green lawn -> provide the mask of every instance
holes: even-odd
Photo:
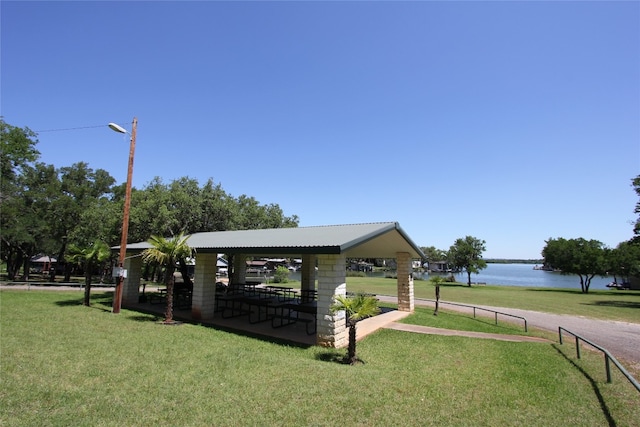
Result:
[[[134,425],[139,426],[177,425],[186,426],[302,425],[407,426],[441,425],[446,426],[640,426],[640,395],[615,371],[612,385],[606,383],[601,356],[588,352],[576,361],[571,345],[516,343],[456,337],[431,336],[390,330],[377,331],[358,344],[358,354],[367,363],[351,367],[335,362],[344,350],[288,346],[196,325],[161,326],[150,316],[124,309],[118,316],[110,313],[111,295],[94,291],[91,309],[80,305],[81,293],[67,292],[0,290],[0,381],[0,426]]]
[[[545,338],[557,339],[557,332],[543,331],[535,329],[525,332],[523,322],[519,322],[503,321],[496,325],[493,317],[481,316],[474,317],[471,315],[440,308],[437,316],[434,316],[434,312],[433,308],[416,307],[414,313],[403,319],[399,322],[405,323],[439,328],[460,330],[487,333],[495,333],[517,335],[541,336]]]
[[[581,293],[578,284],[575,289],[475,285],[471,287],[458,283],[452,284],[447,283],[441,286],[440,300],[476,305],[483,305],[515,308],[561,314],[577,315],[608,320],[614,320],[640,323],[640,291],[598,290],[593,290],[586,294]],[[382,295],[397,295],[396,279],[348,277],[347,282],[348,291],[356,291],[361,290]],[[435,287],[429,281],[414,281],[414,293],[416,298],[435,299]]]

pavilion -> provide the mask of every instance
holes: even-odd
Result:
[[[248,257],[275,256],[302,258],[301,281],[301,290],[313,290],[317,291],[316,336],[315,341],[317,345],[339,348],[347,346],[348,339],[344,312],[332,313],[330,309],[336,295],[346,295],[346,258],[395,258],[397,265],[397,288],[398,310],[412,312],[414,308],[414,291],[412,273],[412,259],[424,259],[424,255],[420,249],[401,228],[397,222],[381,222],[358,224],[194,233],[188,237],[188,245],[196,251],[196,259],[191,309],[191,316],[194,320],[205,321],[213,319],[215,312],[217,260],[219,252],[231,255],[233,261],[230,283],[246,283],[246,262]],[[127,245],[127,255],[124,266],[128,273],[123,285],[123,306],[133,307],[138,303],[142,264],[141,256],[132,256],[150,247],[146,241]]]

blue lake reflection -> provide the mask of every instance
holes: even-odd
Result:
[[[497,264],[491,263],[477,274],[471,274],[471,282],[482,282],[493,285],[503,285],[533,287],[574,288],[580,289],[580,278],[576,275],[564,275],[558,272],[554,272],[541,270],[534,270],[534,265],[528,264]],[[609,289],[605,286],[613,281],[613,277],[605,277],[595,276],[591,281],[590,289]],[[463,272],[455,274],[456,280],[465,283],[467,282],[467,274]],[[617,282],[621,282],[620,277]]]
[[[563,275],[557,272],[552,272],[540,270],[534,270],[534,264],[497,264],[491,263],[483,270],[478,274],[472,274],[471,279],[472,283],[476,282],[485,283],[489,285],[501,285],[531,287],[570,288],[580,289],[580,284],[579,277],[575,275]],[[605,277],[595,276],[591,282],[590,289],[610,289],[605,286],[613,281],[613,277]],[[456,280],[463,283],[467,283],[467,276],[465,272],[455,274]],[[300,272],[292,272],[289,277],[292,280],[300,280]],[[371,277],[384,277],[385,272],[375,272],[367,274]],[[420,272],[414,272],[414,276],[417,278],[421,277]],[[425,279],[428,279],[429,275],[425,273]],[[618,283],[622,279],[618,277]]]

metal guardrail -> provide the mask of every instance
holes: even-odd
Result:
[[[494,313],[495,317],[495,324],[498,325],[498,315],[501,315],[520,319],[524,321],[524,328],[525,332],[528,332],[528,323],[526,318],[521,316],[514,315],[493,310],[475,306],[457,303],[443,301],[439,301],[438,304],[446,304],[464,307],[469,308],[473,308],[473,315],[476,319],[476,310],[481,310],[490,312]],[[426,299],[428,301],[436,302],[436,300]]]
[[[605,367],[608,384],[612,382],[610,364],[611,360],[620,371],[640,393],[640,385],[636,379],[626,370],[608,350],[588,340],[581,336],[570,331],[563,327],[559,327],[559,342],[562,346],[563,342],[562,330],[575,337],[576,351],[578,360],[581,358],[580,351],[580,341],[582,341],[604,353],[605,359]]]

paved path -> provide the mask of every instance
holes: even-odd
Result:
[[[492,310],[526,318],[529,326],[552,331],[557,334],[559,326],[571,331],[605,348],[619,360],[631,365],[634,370],[640,370],[640,323],[636,323],[602,320],[578,316],[562,315],[510,308],[483,306],[478,307]],[[446,304],[446,302],[441,300],[440,309],[453,310],[472,314],[473,310],[469,308]],[[434,301],[415,299],[416,306],[434,307]],[[377,295],[382,302],[397,303],[397,296],[385,296]],[[508,316],[499,317],[500,321],[508,321]],[[483,311],[477,311],[477,315],[483,315]],[[567,334],[567,338],[573,342],[573,338]],[[485,312],[489,316],[493,317],[493,313]]]
[[[461,336],[484,339],[490,339],[503,341],[520,342],[529,342],[548,343],[552,342],[544,338],[516,335],[487,333],[468,331],[454,330],[423,326],[393,322],[385,326],[385,328],[403,331],[420,333],[437,335],[456,336]]]

